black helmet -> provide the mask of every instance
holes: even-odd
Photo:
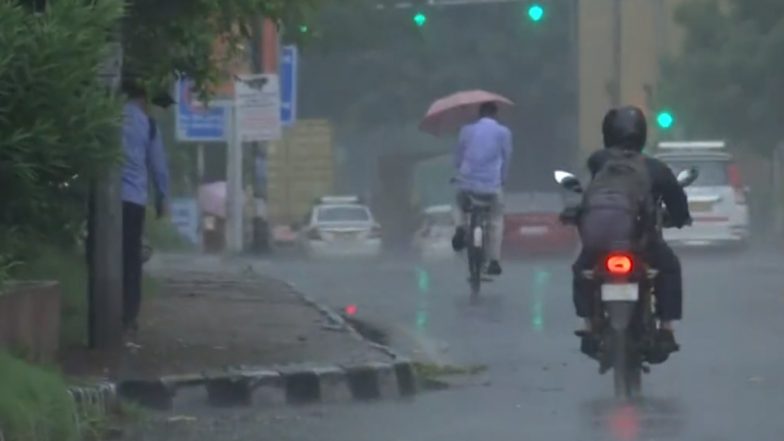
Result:
[[[625,106],[611,110],[605,115],[602,126],[602,129],[605,147],[618,147],[629,150],[642,151],[647,140],[647,123],[646,118],[641,109],[633,106]]]

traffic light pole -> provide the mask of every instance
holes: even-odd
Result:
[[[613,107],[617,107],[621,105],[622,95],[622,28],[623,23],[622,16],[622,0],[613,0],[613,84],[611,100]]]
[[[524,3],[526,0],[426,0],[428,1],[418,3],[412,2],[400,2],[389,4],[389,5],[381,3],[376,5],[376,9],[407,9],[424,6],[432,6],[441,7],[467,5],[487,4],[508,3]]]

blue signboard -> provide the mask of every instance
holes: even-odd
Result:
[[[290,45],[282,48],[281,52],[280,73],[279,71],[280,83],[281,107],[281,122],[285,127],[293,124],[297,121],[298,71],[298,51],[296,46]]]
[[[182,236],[190,242],[194,244],[199,244],[199,215],[198,204],[194,198],[175,198],[170,202],[171,212],[171,219],[172,223]]]
[[[213,104],[205,108],[196,103],[197,99],[192,90],[192,82],[186,79],[179,79],[176,85],[176,98],[177,102],[176,115],[177,140],[184,142],[224,142],[228,139],[226,135],[227,125],[228,109],[224,106]]]

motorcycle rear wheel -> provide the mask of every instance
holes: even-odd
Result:
[[[614,390],[616,399],[627,401],[639,398],[641,394],[642,386],[642,367],[639,361],[639,357],[635,355],[630,343],[627,331],[615,331],[613,334],[613,368]]]

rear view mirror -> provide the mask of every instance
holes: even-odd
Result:
[[[677,180],[681,187],[685,187],[690,185],[696,181],[699,176],[699,170],[695,167],[690,167],[689,169],[683,170],[677,174]]]
[[[581,193],[583,190],[580,182],[578,178],[572,174],[565,171],[558,170],[554,172],[554,180],[564,188],[570,191],[577,193]]]

